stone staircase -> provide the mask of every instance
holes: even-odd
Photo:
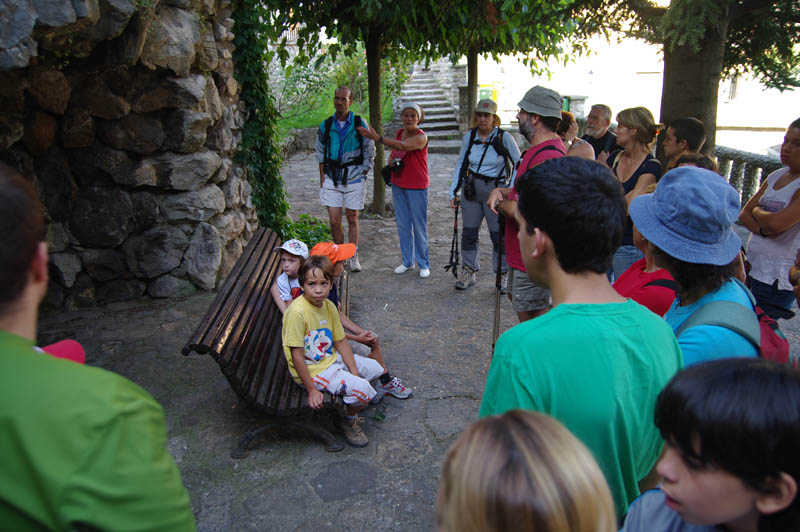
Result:
[[[461,134],[454,109],[446,97],[444,91],[440,86],[435,73],[423,70],[419,65],[412,77],[404,86],[402,92],[402,100],[418,103],[423,109],[426,118],[420,127],[427,133],[429,141],[428,153],[458,153],[460,148],[462,134]]]

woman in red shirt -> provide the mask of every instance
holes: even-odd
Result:
[[[401,161],[401,167],[392,173],[392,195],[398,233],[401,248],[402,262],[394,271],[399,274],[413,267],[415,260],[419,268],[419,276],[426,279],[430,274],[430,267],[427,234],[427,213],[429,178],[427,163],[427,135],[417,126],[424,120],[424,112],[418,104],[408,103],[403,106],[401,117],[403,128],[398,131],[394,139],[386,138],[376,132],[370,125],[368,129],[362,127],[358,128],[359,134],[392,148],[389,165]]]

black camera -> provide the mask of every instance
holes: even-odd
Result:
[[[463,185],[463,197],[469,201],[476,201],[476,194],[475,179],[471,172],[468,172]]]
[[[382,168],[381,173],[385,183],[387,186],[391,185],[391,179],[393,173],[400,170],[403,166],[403,160],[398,158],[399,159],[393,159],[386,165]]]

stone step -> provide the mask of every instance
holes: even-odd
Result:
[[[420,82],[412,81],[404,85],[404,88],[417,90],[434,89],[441,89],[440,85],[435,81],[424,81]]]
[[[427,118],[423,123],[422,126],[425,131],[448,130],[454,130],[459,131],[459,125],[456,121],[443,119],[438,119],[438,116],[436,120],[432,119],[428,120]]]
[[[403,88],[403,94],[437,94],[444,95],[444,90],[437,85],[433,85],[424,87],[412,87],[406,84]]]
[[[452,106],[449,101],[445,100],[427,100],[418,99],[412,100],[423,108],[427,115],[429,108],[431,111],[445,109],[449,111],[453,112]]]
[[[449,154],[458,154],[460,150],[461,142],[460,140],[430,140],[428,144],[428,153]]]
[[[436,117],[440,117],[445,116],[452,120],[456,119],[455,118],[455,114],[452,109],[448,108],[435,108],[429,109],[424,106],[423,107],[426,119]]]
[[[461,134],[458,129],[452,130],[434,130],[426,129],[424,122],[421,127],[425,130],[426,134],[430,140],[455,140],[461,138]]]

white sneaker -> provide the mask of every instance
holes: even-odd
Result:
[[[430,270],[426,268],[422,268],[424,269],[420,269],[419,274],[420,277],[422,278],[426,278],[430,276]]]
[[[394,273],[399,274],[400,274],[404,273],[410,269],[410,268],[405,266],[401,264],[401,265],[397,267],[394,269]]]
[[[363,269],[359,261],[357,256],[355,256],[350,259],[350,271],[353,272],[359,272]]]

